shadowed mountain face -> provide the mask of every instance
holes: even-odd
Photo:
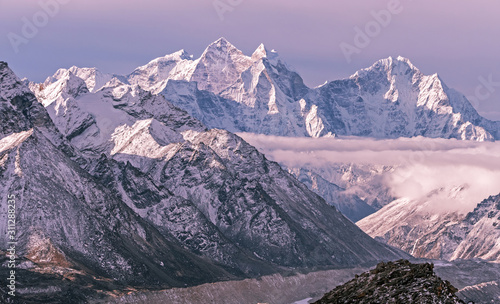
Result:
[[[322,199],[236,135],[224,130],[208,130],[199,122],[164,99],[115,78],[92,94],[83,79],[70,72],[51,84],[36,90],[40,103],[3,62],[0,66],[1,84],[2,137],[0,141],[0,188],[16,197],[18,252],[25,260],[26,269],[34,273],[63,273],[108,279],[120,284],[138,286],[181,286],[282,271],[291,267],[339,267],[401,257],[403,254],[373,240]],[[0,232],[5,235],[7,221],[3,216]],[[6,208],[7,198],[2,198],[2,208]],[[2,239],[1,248],[7,248],[6,240]]]
[[[310,189],[325,199],[326,202],[334,206],[344,215],[352,221],[355,222],[377,211],[377,208],[367,203],[368,198],[361,199],[357,194],[350,192],[334,183],[327,180],[318,173],[313,170],[306,168],[289,168],[288,171],[295,176],[300,181],[306,185]],[[374,182],[372,186],[376,186]],[[331,169],[333,172],[333,165]]]
[[[447,281],[444,281],[437,277],[433,271],[434,265],[430,264],[412,264],[404,259],[396,262],[381,263],[374,269],[355,277],[356,278],[342,285],[337,287],[314,304],[329,304],[352,303],[366,304],[379,303],[404,303],[427,304],[460,304],[464,302],[454,295],[458,290]]]
[[[86,160],[78,155],[60,134],[43,108],[29,91],[22,89],[22,85],[5,63],[1,63],[0,71],[3,76],[2,80],[14,84],[10,92],[2,91],[1,107],[10,114],[2,122],[2,130],[15,125],[17,129],[0,139],[0,189],[14,199],[16,208],[16,255],[30,259],[23,267],[37,272],[74,273],[110,278],[119,283],[136,285],[181,286],[234,277],[222,268],[198,257],[183,248],[171,235],[163,234],[136,214],[98,180],[80,167],[78,160],[83,166]],[[0,230],[1,235],[7,235],[7,212],[2,212]],[[1,238],[0,244],[4,251],[7,247],[7,238]],[[2,211],[7,209],[7,195],[2,200]],[[15,105],[20,99],[24,103]]]

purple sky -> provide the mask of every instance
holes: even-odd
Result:
[[[473,103],[483,116],[500,120],[500,80],[500,20],[498,16],[500,2],[488,0],[417,0],[365,0],[353,1],[313,0],[309,1],[289,0],[266,1],[262,0],[145,0],[141,1],[93,0],[44,0],[34,1],[0,0],[0,60],[7,61],[18,75],[36,81],[41,81],[61,67],[80,66],[96,66],[104,72],[124,74],[154,58],[182,49],[198,57],[209,43],[223,36],[248,55],[262,42],[269,48],[278,50],[281,56],[300,73],[308,85],[315,86],[325,81],[346,77],[382,58],[401,55],[408,58],[426,74],[439,73],[447,85],[477,99]],[[355,27],[365,31],[366,25],[373,25],[376,20],[372,13],[387,9],[390,5],[396,5],[389,22],[376,33],[347,61],[340,47],[343,42],[354,45]],[[30,20],[39,16],[38,32],[20,43],[16,53],[10,41],[13,33],[22,37],[23,16]],[[40,4],[53,1],[65,2],[54,15],[44,20]],[[230,5],[232,10],[222,14],[222,21],[214,6],[214,2]],[[494,83],[489,86],[481,85],[489,77]]]

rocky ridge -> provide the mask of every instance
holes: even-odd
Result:
[[[314,304],[355,303],[363,304],[384,303],[447,304],[458,304],[465,303],[455,295],[458,290],[447,281],[444,281],[437,277],[433,271],[434,265],[429,263],[421,264],[413,264],[406,260],[402,260],[395,262],[381,263],[375,268],[356,277],[352,280],[334,289],[319,300]]]

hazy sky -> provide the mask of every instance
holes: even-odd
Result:
[[[483,116],[500,120],[500,18],[500,2],[491,0],[417,0],[359,0],[312,0],[308,1],[288,0],[269,1],[259,0],[144,0],[140,1],[94,0],[42,0],[36,1],[0,0],[0,60],[7,61],[19,76],[41,81],[61,67],[80,66],[95,66],[105,72],[124,74],[157,57],[182,49],[198,57],[208,44],[223,36],[248,55],[262,42],[270,49],[276,49],[285,60],[300,73],[308,85],[315,86],[325,81],[346,77],[382,58],[401,55],[408,58],[426,74],[439,73],[447,85],[475,98],[474,104]],[[352,54],[349,63],[341,48],[347,46]],[[44,12],[43,6],[48,7],[49,14]],[[51,3],[61,3],[55,8]]]

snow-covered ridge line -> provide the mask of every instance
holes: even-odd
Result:
[[[319,137],[337,135],[350,135],[380,138],[392,138],[421,136],[435,138],[454,138],[462,140],[489,141],[500,139],[500,122],[491,121],[481,117],[467,99],[455,90],[448,88],[438,74],[424,75],[405,57],[383,59],[345,79],[330,81],[316,88],[307,87],[300,76],[281,59],[276,51],[269,51],[262,43],[251,56],[247,56],[222,37],[209,45],[199,58],[195,59],[183,50],[153,60],[128,75],[121,76],[101,73],[95,68],[72,68],[59,71],[45,81],[42,87],[46,87],[69,74],[75,75],[84,81],[89,91],[94,92],[111,84],[136,85],[155,94],[159,94],[211,128],[221,128],[235,132],[248,132],[272,135]],[[44,94],[37,94],[43,99]]]
[[[6,137],[0,139],[0,153],[2,153],[7,150],[9,150],[16,146],[17,146],[24,141],[33,134],[33,129],[30,129],[30,130],[12,134]]]

